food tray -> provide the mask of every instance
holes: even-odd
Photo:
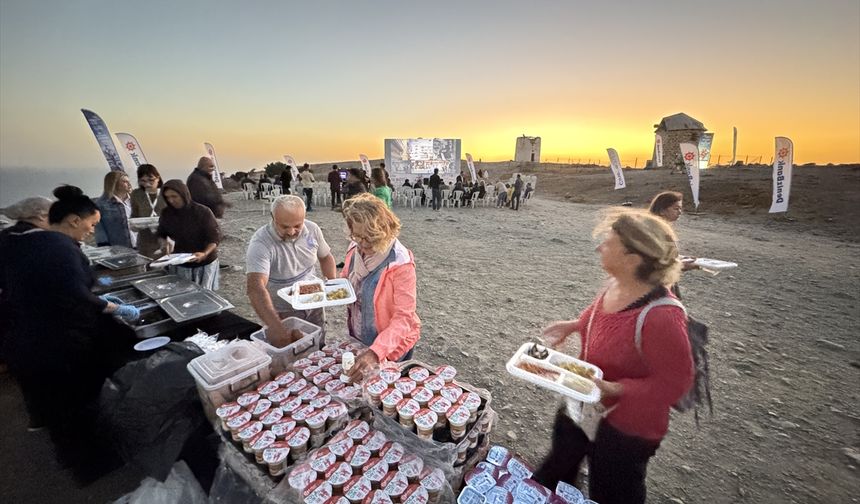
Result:
[[[713,270],[722,270],[734,268],[738,267],[737,263],[706,258],[698,258],[692,263],[695,265],[700,267],[704,269]]]
[[[548,348],[547,347],[548,356],[544,359],[539,359],[529,356],[527,352],[534,343],[528,342],[523,344],[506,364],[507,371],[512,375],[581,402],[590,403],[597,403],[600,399],[600,391],[592,381],[589,393],[579,391],[562,384],[567,380],[574,380],[578,381],[587,379],[556,365],[565,362],[571,362],[594,370],[596,378],[601,379],[603,375],[602,370],[594,365]],[[523,362],[541,367],[559,374],[556,378],[550,379],[527,371],[516,366]]]
[[[133,255],[118,256],[114,256],[102,259],[96,260],[96,264],[103,266],[112,270],[117,270],[136,267],[146,266],[151,260],[150,258],[137,254],[131,254]]]
[[[156,300],[160,307],[175,321],[180,323],[217,314],[225,310],[234,308],[234,306],[228,301],[209,290],[201,289],[201,290],[177,295]]]
[[[152,299],[159,299],[180,294],[203,290],[200,286],[192,281],[181,278],[176,275],[167,275],[135,281],[131,284]]]
[[[150,267],[154,269],[163,268],[173,265],[178,265],[188,263],[195,255],[191,253],[176,253],[163,256],[150,264]]]
[[[295,310],[304,310],[351,304],[356,301],[356,295],[354,289],[347,279],[340,278],[324,281],[317,279],[300,281],[290,287],[282,288],[277,292],[278,296],[290,303]],[[325,294],[319,293],[299,295],[299,290],[302,286],[317,285],[323,290]],[[331,293],[340,289],[346,289],[348,294],[346,298],[330,300],[326,297]]]
[[[153,216],[151,217],[144,217],[130,218],[128,219],[129,227],[135,230],[150,229],[154,229],[158,227],[160,216]]]

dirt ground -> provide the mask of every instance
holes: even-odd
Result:
[[[715,413],[696,426],[692,414],[673,414],[670,432],[648,469],[649,503],[707,503],[860,502],[860,344],[857,339],[860,316],[860,246],[857,242],[858,169],[823,169],[817,186],[833,193],[812,195],[799,188],[812,185],[805,169],[799,170],[792,195],[792,220],[773,220],[761,196],[750,200],[755,208],[735,208],[714,196],[708,175],[703,179],[701,215],[685,215],[677,225],[684,254],[736,261],[741,267],[714,277],[704,272],[687,273],[681,282],[688,310],[711,328],[710,361]],[[536,196],[522,212],[491,208],[431,210],[395,208],[403,223],[401,241],[415,253],[418,275],[418,311],[424,325],[415,356],[432,364],[451,363],[465,381],[491,390],[500,419],[492,440],[511,448],[536,465],[547,452],[557,397],[507,374],[504,363],[523,342],[534,340],[549,321],[575,317],[592,299],[604,280],[590,233],[604,204],[630,199],[639,205],[664,186],[648,181],[648,190],[634,191],[654,171],[628,174],[629,192],[617,197],[609,190],[611,175],[596,172],[567,178],[560,168],[539,175]],[[222,291],[244,316],[255,317],[244,294],[243,256],[248,238],[267,220],[260,202],[238,201],[228,214],[221,260],[234,266],[222,275]],[[348,244],[341,215],[320,207],[308,217],[321,226],[339,262]],[[345,333],[343,308],[329,310],[328,334],[342,337]],[[588,199],[598,184],[614,199],[601,205],[569,203],[576,199]],[[730,177],[764,179],[765,171],[731,171]],[[854,210],[830,213],[843,198],[854,204]],[[831,216],[833,228],[818,226]],[[766,183],[757,179],[745,192]],[[672,175],[659,172],[658,181]],[[496,167],[499,174],[510,167]]]

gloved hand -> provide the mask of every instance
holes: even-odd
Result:
[[[98,283],[103,286],[108,286],[112,285],[113,281],[114,280],[110,277],[99,277],[97,280]]]
[[[99,296],[99,298],[106,301],[110,303],[113,303],[119,305],[123,304],[123,301],[117,297],[112,295],[106,294]]]
[[[126,321],[131,322],[136,321],[140,316],[140,310],[136,307],[132,305],[124,304],[120,304],[114,312],[113,314],[122,319]]]

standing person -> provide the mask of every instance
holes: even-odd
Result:
[[[219,264],[217,247],[220,241],[220,229],[214,215],[208,207],[193,201],[186,185],[179,180],[174,179],[164,183],[163,196],[167,204],[160,216],[157,234],[162,241],[161,245],[166,247],[165,238],[172,238],[175,242],[174,253],[193,253],[193,259],[189,263],[169,267],[171,272],[211,290],[219,290]]]
[[[92,293],[94,278],[88,260],[81,251],[79,244],[93,234],[101,216],[98,207],[78,187],[62,186],[54,190],[55,201],[48,211],[49,230],[35,228],[11,238],[3,266],[6,288],[4,294],[13,316],[4,350],[12,374],[21,388],[29,415],[31,431],[44,426],[48,429],[62,463],[83,470],[93,469],[95,444],[99,441],[92,412],[104,381],[117,367],[110,359],[110,348],[128,345],[134,338],[132,330],[116,322],[110,314],[132,322],[139,317],[138,309],[130,305],[117,304]]]
[[[167,205],[161,194],[163,181],[156,167],[151,164],[142,164],[137,169],[139,188],[131,192],[131,218],[150,217],[158,217]],[[137,247],[140,254],[155,260],[164,253],[158,253],[161,249],[156,232],[148,228],[138,231]]]
[[[497,208],[501,208],[505,206],[507,201],[507,187],[505,183],[501,179],[495,184],[496,191],[498,195],[496,204]]]
[[[6,366],[6,360],[2,355],[6,334],[10,327],[12,315],[7,298],[8,292],[5,286],[5,274],[2,267],[9,263],[5,256],[11,239],[33,230],[44,230],[49,228],[48,212],[52,203],[50,199],[42,197],[30,197],[20,201],[4,209],[0,212],[15,220],[15,224],[0,231],[0,369],[0,373],[5,372]]]
[[[209,208],[217,219],[223,218],[225,210],[229,205],[224,200],[220,190],[215,183],[211,175],[215,170],[215,163],[211,158],[204,156],[199,159],[197,166],[187,179],[186,184],[192,200]]]
[[[431,202],[433,210],[437,211],[441,209],[441,202],[442,194],[441,192],[442,178],[438,175],[439,169],[435,167],[433,175],[430,178],[429,182],[429,186],[432,191],[432,200]]]
[[[115,169],[105,175],[102,195],[93,201],[100,210],[101,219],[96,227],[95,239],[98,246],[121,246],[129,248],[134,248],[136,244],[136,233],[131,231],[128,222],[131,212],[131,204],[130,195],[132,187],[126,173]]]
[[[308,310],[296,310],[276,294],[279,289],[290,286],[301,280],[314,276],[315,267],[318,261],[325,279],[336,278],[335,260],[319,226],[307,219],[303,200],[297,196],[291,195],[278,197],[271,204],[272,221],[257,230],[250,240],[246,254],[246,291],[252,306],[260,319],[267,327],[267,339],[273,346],[282,347],[293,342],[281,323],[282,319],[293,316],[317,325],[323,329],[323,340],[319,343],[324,344],[325,313],[323,308]]]
[[[303,187],[303,192],[306,199],[306,211],[313,211],[312,205],[313,193],[313,185],[316,181],[308,163],[305,163],[299,174],[299,177]]]
[[[282,188],[282,194],[287,195],[291,194],[291,186],[293,177],[292,174],[292,166],[288,165],[286,169],[281,172],[280,179],[280,184]]]
[[[676,223],[683,213],[683,194],[672,191],[666,191],[658,194],[654,197],[649,207],[649,212],[663,219],[671,225]],[[682,259],[682,270],[686,271],[698,269],[700,268],[692,262],[697,258],[685,255]],[[673,293],[680,299],[680,291],[676,283],[673,287]]]
[[[332,211],[335,210],[341,203],[341,188],[342,182],[338,168],[336,164],[333,164],[331,170],[328,175],[328,181],[330,185]]]
[[[523,181],[520,174],[517,174],[516,179],[513,185],[513,190],[511,202],[511,210],[519,210],[520,201],[523,187]]]
[[[363,170],[356,168],[350,168],[347,178],[345,189],[346,189],[344,201],[363,193],[367,192],[367,188],[363,181],[364,177]]]
[[[559,480],[574,484],[580,463],[587,453],[589,460],[589,498],[603,504],[640,504],[646,501],[645,475],[648,461],[655,453],[668,430],[670,409],[693,385],[694,371],[685,312],[678,306],[655,306],[648,312],[641,330],[641,342],[636,341],[637,321],[644,308],[652,301],[665,298],[674,299],[667,287],[677,280],[680,270],[674,232],[664,221],[640,210],[614,210],[594,232],[605,237],[598,249],[602,267],[609,277],[606,289],[574,320],[555,322],[543,331],[548,344],[559,346],[573,332],[581,333],[579,358],[602,368],[605,376],[596,383],[601,392],[601,403],[587,416],[583,404],[571,402],[560,408],[556,417],[551,451],[534,476],[537,481],[553,489]],[[598,421],[595,432],[586,420],[590,417]]]
[[[392,190],[385,178],[385,171],[381,168],[372,169],[372,181],[373,185],[372,194],[385,202],[388,208],[392,208]]]
[[[397,238],[401,227],[398,218],[380,199],[368,194],[362,194],[343,203],[343,214],[349,230],[351,242],[346,254],[341,276],[350,280],[358,300],[347,308],[347,324],[350,336],[357,339],[370,348],[358,356],[349,376],[355,381],[375,365],[384,360],[399,361],[411,358],[414,346],[420,337],[421,324],[416,312],[417,302],[417,279],[413,254]]]

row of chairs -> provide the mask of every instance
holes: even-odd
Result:
[[[479,204],[485,207],[490,203],[495,204],[494,188],[490,186],[486,188],[485,198],[480,198],[477,192],[473,193],[470,198],[463,200],[464,191],[460,190],[453,191],[449,189],[443,189],[441,192],[441,201],[442,207],[450,207],[455,208],[463,206],[467,207],[476,208]],[[429,207],[432,200],[432,191],[428,188],[420,188],[398,187],[392,197],[393,203],[414,209],[416,205],[420,207],[422,204],[422,195],[424,200],[424,205]]]

